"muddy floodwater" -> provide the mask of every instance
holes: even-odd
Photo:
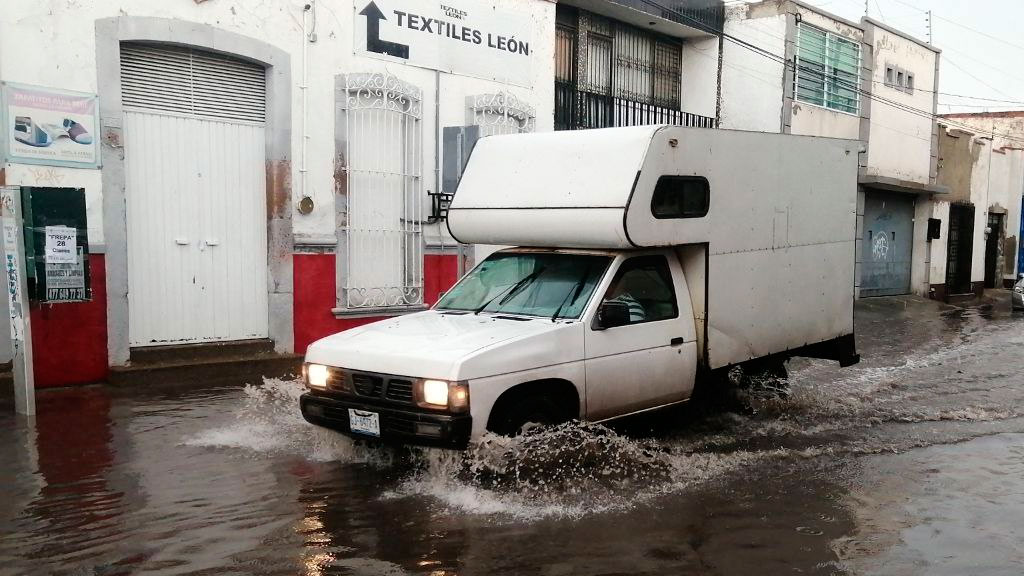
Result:
[[[1003,301],[959,309],[908,297],[860,301],[857,311],[858,346],[865,359],[847,370],[825,361],[793,360],[786,394],[764,390],[688,406],[611,426],[568,425],[516,440],[493,438],[465,453],[367,446],[304,423],[297,410],[298,382],[271,380],[242,388],[209,382],[164,389],[89,387],[41,392],[35,422],[0,412],[0,574],[367,574],[538,574],[907,574],[1024,574],[1024,362],[1024,316],[1011,314]]]

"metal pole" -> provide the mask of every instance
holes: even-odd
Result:
[[[7,281],[7,290],[13,358],[13,374],[16,412],[30,416],[36,414],[34,381],[31,342],[30,316],[27,303],[27,284],[25,264],[23,226],[20,187],[3,187],[0,191],[0,218],[2,218],[3,234],[2,248]]]

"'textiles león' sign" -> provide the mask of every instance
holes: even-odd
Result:
[[[371,0],[356,14],[355,49],[357,53],[399,59],[416,66],[452,73],[491,79],[510,84],[529,85],[532,55],[531,44],[532,21],[526,14],[500,10],[490,2],[464,2],[456,6],[449,1],[440,3],[411,0]]]

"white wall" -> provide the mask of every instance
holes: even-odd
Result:
[[[915,206],[911,271],[911,290],[913,294],[925,297],[929,296],[931,280],[929,276],[932,256],[932,244],[937,242],[929,242],[927,238],[928,226],[928,219],[933,217],[934,202],[924,195],[915,198]]]
[[[986,228],[988,215],[988,202],[990,195],[991,176],[990,167],[994,168],[997,175],[1002,172],[1003,161],[1003,154],[993,154],[991,140],[987,139],[979,139],[982,146],[977,159],[972,168],[971,179],[971,201],[975,207],[974,240],[972,254],[971,282],[980,282],[984,280]]]
[[[784,65],[730,41],[726,41],[723,46],[723,59],[721,88],[722,94],[720,124],[721,128],[780,133],[783,96]],[[752,14],[750,5],[745,4],[728,8],[725,24],[725,33],[776,54],[783,54],[785,49],[786,23],[786,14]]]
[[[804,102],[794,101],[792,105],[791,134],[806,135],[857,140],[860,136],[860,117],[853,115],[828,109]]]
[[[317,42],[308,46],[308,103],[307,190],[302,190],[300,173],[302,132],[301,67],[303,7],[308,0],[283,0],[255,4],[245,3],[144,0],[70,3],[59,0],[40,0],[32,2],[8,2],[0,16],[0,80],[97,93],[95,34],[93,20],[121,15],[172,18],[203,23],[269,43],[292,54],[292,189],[295,200],[308,193],[317,205],[310,215],[292,214],[295,238],[332,236],[335,232],[334,191],[334,75],[361,72],[388,72],[423,89],[423,190],[434,190],[435,71],[354,55],[352,33],[358,7],[356,1],[318,1]],[[515,10],[530,15],[534,35],[530,40],[533,82],[531,87],[506,86],[497,82],[448,74],[440,74],[440,126],[466,124],[465,96],[508,90],[537,109],[537,130],[552,129],[555,4],[547,0],[464,0],[462,4],[487,9]],[[45,184],[57,177],[64,186],[86,187],[90,243],[103,243],[99,170],[58,169],[39,171],[13,166],[8,172],[8,184]]]
[[[719,41],[717,37],[687,39],[683,45],[681,82],[682,110],[686,112],[715,118],[717,108],[717,101]]]
[[[875,98],[871,104],[870,130],[867,173],[927,184],[930,176],[932,131],[934,120],[923,115],[912,113]],[[873,93],[879,97],[908,107],[931,112],[933,108],[936,52],[914,41],[873,25]],[[915,89],[911,94],[885,84],[886,66],[893,66],[914,74]]]
[[[946,284],[948,245],[950,202],[938,200],[934,202],[931,217],[941,220],[940,233],[940,239],[931,241],[929,273],[929,283],[934,284]]]

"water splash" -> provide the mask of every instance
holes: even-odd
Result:
[[[299,397],[304,391],[301,381],[268,378],[260,385],[247,385],[232,424],[203,431],[184,440],[183,444],[192,446],[241,449],[257,454],[293,454],[302,456],[314,461],[338,461],[350,463],[365,463],[378,466],[390,466],[399,455],[395,451],[384,446],[365,444],[333,431],[311,425],[303,419],[299,410]]]
[[[556,517],[576,518],[591,514],[628,509],[665,494],[679,492],[715,481],[765,458],[781,458],[789,452],[784,450],[760,452],[737,451],[725,454],[683,452],[661,442],[630,439],[600,425],[573,422],[531,433],[518,438],[507,438],[489,435],[464,453],[435,450],[422,450],[420,469],[384,497],[431,496],[452,512],[489,515],[522,520]]]

